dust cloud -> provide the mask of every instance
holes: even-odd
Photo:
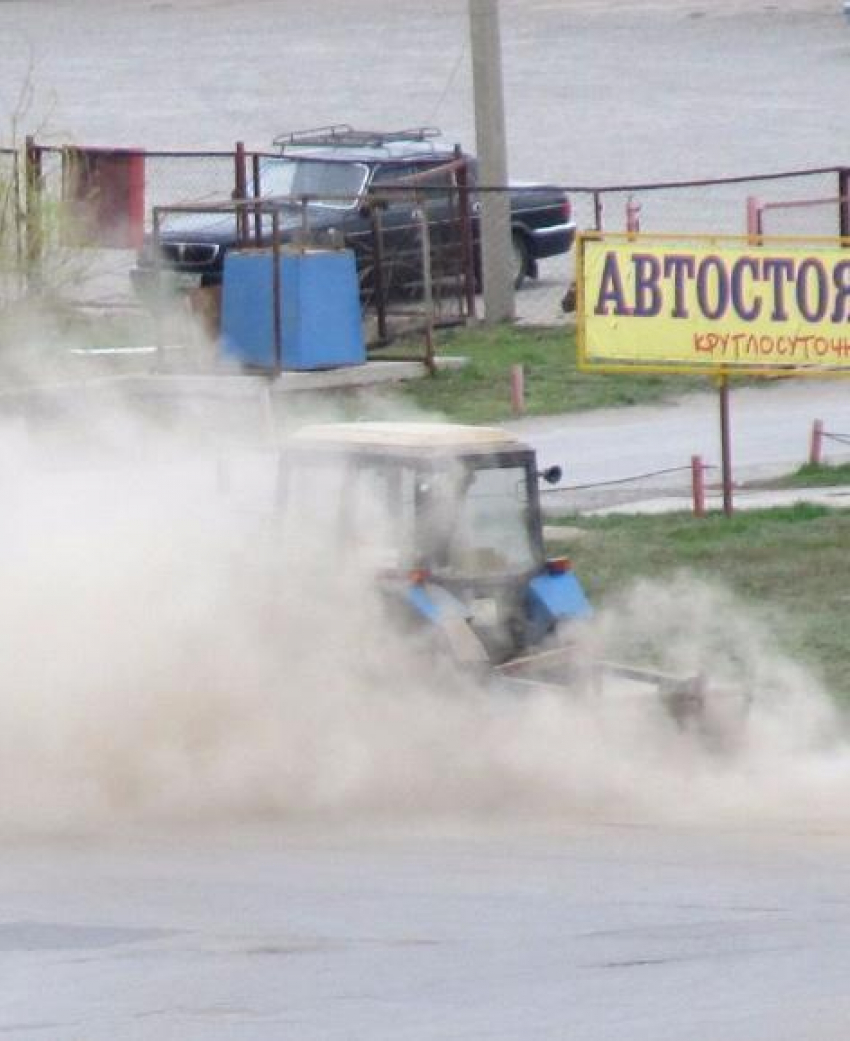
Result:
[[[783,655],[764,626],[723,590],[692,580],[635,586],[601,613],[579,640],[586,653],[638,654],[673,672],[701,672],[730,696],[718,741],[673,722],[656,700],[617,686],[599,694],[515,693],[453,672],[423,640],[400,634],[371,574],[351,550],[325,537],[339,504],[317,500],[315,517],[290,526],[274,511],[275,452],[241,421],[196,407],[187,421],[108,385],[26,397],[10,395],[0,420],[0,661],[0,832],[60,833],[108,829],[120,822],[178,823],[419,818],[751,822],[781,818],[842,822],[849,818],[850,757],[839,716],[813,677]]]

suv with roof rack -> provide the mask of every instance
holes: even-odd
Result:
[[[271,208],[276,209],[280,241],[318,246],[344,244],[355,252],[364,299],[368,302],[378,264],[384,291],[422,288],[421,222],[427,219],[432,280],[450,276],[461,277],[471,259],[476,281],[480,268],[475,159],[444,143],[437,128],[423,127],[393,131],[356,130],[347,123],[280,135],[274,141],[279,153],[255,156],[250,197],[264,200],[262,212],[244,211],[240,222],[232,212],[198,212],[170,217],[158,234],[159,254],[156,258],[152,238],[147,239],[131,277],[141,291],[165,268],[183,288],[220,284],[227,250],[246,243],[270,245],[272,231]],[[510,187],[512,256],[515,286],[537,276],[539,260],[570,251],[576,232],[569,198],[561,189],[525,184]]]

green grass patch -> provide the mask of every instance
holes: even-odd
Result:
[[[826,487],[850,484],[850,463],[833,465],[825,464],[818,465],[806,464],[793,473],[774,481],[770,482],[771,487],[787,488]]]
[[[850,584],[848,580],[847,554],[850,543],[850,512],[832,511],[824,507],[802,504],[787,508],[740,513],[730,519],[715,513],[699,521],[685,514],[654,516],[569,517],[567,523],[587,533],[564,546],[592,599],[599,603],[640,576],[663,580],[685,570],[732,588],[742,599],[776,615],[781,641],[791,657],[814,666],[837,696],[850,702]]]
[[[469,363],[461,369],[441,370],[433,377],[406,383],[397,391],[401,398],[427,411],[438,413],[458,422],[493,422],[511,418],[510,372],[513,365],[523,364],[525,376],[526,415],[534,416],[608,407],[653,403],[673,398],[684,393],[712,389],[708,378],[639,374],[615,375],[581,372],[577,369],[575,331],[570,328],[536,328],[500,326],[460,330],[439,335],[436,354],[467,357]]]

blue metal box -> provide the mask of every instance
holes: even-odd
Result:
[[[310,370],[362,364],[366,361],[355,258],[351,250],[282,250],[280,254],[280,316],[281,368],[288,370]],[[226,355],[252,367],[272,369],[276,367],[274,327],[274,264],[271,250],[230,251],[225,258],[222,295],[222,348]]]

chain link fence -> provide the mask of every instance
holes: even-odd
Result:
[[[131,150],[46,146],[30,143],[26,151],[27,177],[38,190],[29,194],[27,209],[39,208],[40,242],[30,253],[38,252],[39,281],[52,294],[77,306],[100,308],[134,308],[139,305],[131,290],[130,273],[149,227],[152,207],[166,203],[198,202],[228,197],[233,193],[235,153],[222,151],[198,152],[136,152]]]
[[[847,173],[842,167],[722,179],[600,187],[565,187],[571,200],[574,218],[579,229],[615,232],[639,231],[662,234],[746,235],[750,230],[747,217],[753,201],[770,204],[764,211],[763,234],[780,236],[833,237],[849,235]],[[517,294],[517,317],[529,323],[546,324],[563,320],[562,302],[565,290],[575,279],[574,251],[541,264],[537,280]],[[817,205],[797,206],[800,201],[817,200]]]
[[[0,213],[4,259],[4,280],[24,272],[78,306],[135,308],[141,304],[130,274],[149,251],[154,211],[159,207],[192,206],[194,215],[171,213],[159,230],[161,241],[186,250],[209,239],[202,222],[219,221],[225,247],[237,241],[261,245],[269,225],[247,206],[240,213],[241,229],[235,229],[236,212],[216,212],[216,205],[269,193],[260,175],[264,164],[281,156],[243,150],[195,152],[129,152],[43,146],[30,142],[25,153],[0,149]],[[518,284],[515,307],[519,321],[549,326],[566,320],[565,303],[574,280],[574,253],[562,229],[692,234],[747,234],[755,207],[765,235],[837,236],[850,234],[850,207],[847,169],[828,168],[735,178],[613,186],[516,186],[505,190],[512,210],[512,237],[504,242],[505,260]],[[289,197],[286,206],[301,231],[301,246],[349,245],[355,251],[359,266],[368,342],[383,345],[411,332],[429,337],[434,327],[481,317],[479,217],[480,196],[461,167],[449,164],[434,172],[373,185],[367,197],[340,199]],[[116,235],[110,221],[120,217],[122,232]],[[547,234],[546,227],[560,227],[562,231]]]

